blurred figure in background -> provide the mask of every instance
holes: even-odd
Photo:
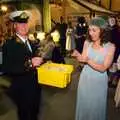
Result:
[[[64,58],[62,55],[60,47],[61,47],[59,42],[60,40],[59,27],[59,23],[57,23],[51,30],[50,32],[45,34],[45,40],[44,38],[41,42],[40,40],[40,45],[36,51],[36,54],[34,55],[42,57],[44,60],[44,62],[50,60],[55,63],[65,63]]]
[[[114,57],[113,63],[110,68],[109,71],[109,86],[112,87],[116,87],[117,85],[118,80],[116,79],[119,77],[116,76],[117,68],[117,60],[120,53],[120,26],[118,26],[116,17],[115,16],[111,16],[108,18],[108,22],[111,29],[111,41],[114,45],[115,43],[116,49]]]
[[[55,46],[54,42],[50,34],[48,33],[46,33],[45,38],[40,44],[40,45],[36,51],[36,54],[35,55],[43,58],[45,60],[43,61],[51,60],[52,56],[52,53]]]
[[[62,55],[65,56],[65,51],[66,53],[65,49],[66,41],[66,36],[67,24],[65,22],[63,17],[61,15],[60,20],[60,21],[59,25],[58,30],[60,34],[60,42],[59,40],[60,43]]]
[[[45,32],[43,30],[42,26],[38,25],[38,28],[37,28],[37,26],[36,26],[36,33],[37,33],[37,36],[35,37],[41,41],[43,41],[45,39]],[[39,28],[39,29],[38,29]]]
[[[82,53],[84,42],[86,38],[87,28],[87,24],[85,18],[86,17],[81,16],[79,18],[78,16],[77,22],[77,26],[75,28],[75,37],[76,45],[76,49],[81,53]]]
[[[4,34],[3,27],[4,26],[0,25],[0,75],[2,75],[2,47],[5,40]]]
[[[33,40],[29,40],[30,43],[32,48],[33,54],[35,54],[37,50],[40,46],[40,39],[38,39],[37,34],[37,32],[34,32],[33,35],[34,40],[33,38]]]
[[[55,44],[55,48],[53,50],[52,57],[51,61],[52,59],[52,62],[57,63],[63,63],[64,64],[65,63],[64,56],[62,53],[61,49],[60,40],[59,26],[58,22],[55,27],[51,30],[51,35],[53,40]]]
[[[118,108],[120,107],[120,53],[119,56],[117,60],[117,70],[116,74],[118,77],[118,81],[117,88],[116,89],[114,98],[115,102],[115,107]]]
[[[69,20],[68,25],[66,32],[66,55],[69,56],[72,54],[70,52],[76,48],[75,45],[75,34],[73,33],[75,33],[71,22]]]
[[[51,30],[50,32],[54,42],[60,46],[60,42],[59,44],[60,40],[60,36],[59,29],[59,24],[57,23]]]
[[[117,21],[116,17],[113,16],[109,18],[108,21],[111,28],[111,42],[115,44],[116,48],[114,59],[113,63],[114,62],[116,62],[120,53],[120,25],[119,27]]]

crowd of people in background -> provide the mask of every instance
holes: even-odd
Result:
[[[19,120],[37,120],[38,107],[39,105],[38,99],[40,92],[39,86],[36,81],[36,67],[39,66],[49,60],[55,63],[60,63],[65,64],[65,57],[72,57],[84,65],[80,78],[80,81],[78,85],[77,93],[76,116],[76,120],[105,120],[106,110],[107,84],[111,87],[117,87],[115,98],[115,101],[117,101],[117,108],[120,104],[120,83],[118,84],[120,77],[120,67],[118,67],[120,64],[118,58],[120,58],[120,27],[115,16],[109,16],[107,20],[105,20],[101,17],[97,17],[93,18],[90,22],[86,21],[85,17],[83,16],[78,17],[76,26],[73,26],[72,21],[65,22],[64,18],[61,15],[60,22],[55,22],[54,26],[49,33],[44,33],[42,30],[42,41],[38,36],[38,30],[33,33],[34,40],[27,39],[29,30],[27,24],[27,20],[30,18],[23,12],[17,16],[13,16],[8,23],[8,27],[7,31],[3,32],[3,28],[4,27],[0,26],[0,42],[1,52],[3,52],[3,56],[1,53],[1,58],[3,57],[3,62],[0,63],[2,67],[1,70],[4,73],[9,77],[11,77],[13,82],[10,88],[9,94],[17,106],[18,108],[18,112]],[[27,84],[29,87],[28,91],[24,90]],[[107,74],[109,78],[109,85],[107,79]],[[22,78],[25,81],[21,81]],[[89,116],[89,119],[85,118]],[[99,105],[98,100],[100,100]],[[15,91],[18,90],[19,92]],[[25,42],[28,41],[28,43]]]

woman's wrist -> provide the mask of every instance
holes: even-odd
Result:
[[[86,63],[89,64],[90,64],[90,61],[92,61],[88,58]]]

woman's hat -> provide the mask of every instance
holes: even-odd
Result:
[[[94,18],[90,20],[89,25],[89,26],[92,25],[97,26],[103,29],[106,29],[108,25],[108,23],[101,17],[94,17]]]
[[[30,16],[30,13],[27,11],[15,11],[11,13],[9,17],[11,21],[12,20],[13,22],[26,23],[27,23]]]

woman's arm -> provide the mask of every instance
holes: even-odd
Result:
[[[114,57],[115,47],[112,43],[111,46],[110,46],[108,51],[107,56],[106,56],[103,64],[99,64],[94,61],[95,60],[88,59],[87,64],[89,65],[96,70],[102,72],[106,71],[110,66],[112,62]]]
[[[87,53],[88,55],[87,51],[89,43],[87,40],[84,42],[83,51],[81,55],[77,50],[74,50],[73,54],[71,56],[75,57],[79,62],[81,62],[86,63],[88,59],[87,55],[88,57]]]

